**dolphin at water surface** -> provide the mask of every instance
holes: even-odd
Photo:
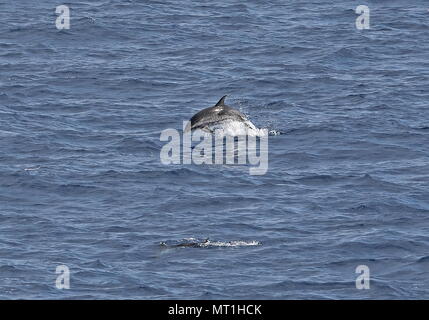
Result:
[[[188,124],[185,129],[185,132],[192,131],[199,129],[207,132],[214,133],[213,127],[220,124],[230,121],[235,121],[243,124],[247,128],[252,130],[256,130],[256,128],[247,118],[243,113],[230,107],[225,104],[225,99],[227,96],[225,95],[213,106],[202,110],[195,114],[190,120]]]

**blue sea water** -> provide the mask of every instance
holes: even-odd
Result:
[[[236,1],[128,1],[122,0],[66,1],[71,11],[70,30],[57,30],[55,7],[63,3],[54,0],[24,1],[1,0],[0,13],[0,299],[169,299],[429,299],[429,10],[428,1]],[[245,113],[259,127],[283,133],[269,138],[269,171],[263,176],[250,175],[247,166],[163,165],[160,160],[160,131],[169,128],[182,129],[182,122],[201,109],[212,105],[228,93],[227,103]],[[357,30],[355,8],[362,3],[370,8],[370,30]],[[370,290],[357,290],[355,283],[358,265],[367,265],[370,271]],[[70,289],[58,290],[55,285],[59,264],[70,268]]]

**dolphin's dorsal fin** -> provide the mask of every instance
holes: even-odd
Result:
[[[219,100],[215,106],[220,106],[224,105],[224,101],[227,96],[226,94],[225,96],[224,96]]]

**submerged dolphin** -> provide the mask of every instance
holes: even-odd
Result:
[[[186,127],[184,132],[192,131],[198,129],[208,132],[213,133],[212,127],[226,121],[236,121],[243,124],[246,127],[253,130],[256,130],[256,127],[248,120],[246,116],[237,110],[225,105],[224,101],[227,96],[225,95],[213,106],[202,110],[194,115]]]

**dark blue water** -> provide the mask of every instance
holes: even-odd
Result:
[[[190,299],[245,298],[281,299],[340,298],[429,298],[429,60],[429,4],[425,1],[226,1],[67,1],[71,9],[71,29],[58,31],[55,26],[57,1],[0,1],[0,299],[32,298],[137,299],[186,298]],[[213,105],[223,94],[229,94],[228,103],[248,115],[257,126],[283,133],[269,138],[269,171],[263,176],[250,176],[246,166],[164,165],[160,163],[160,131],[169,128],[181,129],[182,122],[201,109]],[[355,29],[355,7],[366,3],[371,10],[370,30]],[[355,285],[357,265],[367,265],[370,270],[370,290],[357,290]],[[60,290],[55,287],[57,265],[70,267],[70,290]]]

